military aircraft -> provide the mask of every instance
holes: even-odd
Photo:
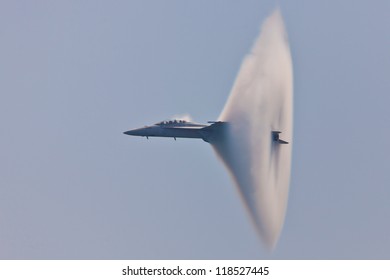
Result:
[[[153,125],[124,132],[124,134],[136,136],[142,136],[147,138],[152,137],[170,137],[175,139],[178,138],[198,138],[202,139],[207,142],[211,141],[219,135],[221,135],[223,128],[227,123],[218,121],[214,122],[207,122],[210,124],[201,124],[188,121],[184,120],[168,120],[166,121],[159,122]]]
[[[125,135],[140,136],[148,138],[151,137],[170,137],[175,139],[178,138],[198,138],[210,143],[217,141],[223,138],[226,130],[228,126],[228,122],[216,121],[209,121],[208,124],[201,124],[188,121],[184,120],[169,120],[165,121],[162,121],[150,126],[146,126],[142,128],[135,129],[124,132]],[[289,143],[279,138],[280,131],[272,131],[272,138],[274,142],[281,144],[287,144]]]

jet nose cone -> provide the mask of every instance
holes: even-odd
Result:
[[[135,129],[123,132],[123,133],[127,135],[138,136],[145,136],[149,135],[145,132],[147,132],[147,128],[138,128],[140,129]]]
[[[141,134],[140,133],[139,129],[133,129],[135,130],[131,130],[123,132],[124,134],[129,135],[137,136]]]

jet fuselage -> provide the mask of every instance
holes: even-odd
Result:
[[[210,122],[210,125],[194,123],[183,120],[172,120],[170,121],[163,121],[155,124],[151,126],[145,126],[145,127],[127,131],[124,134],[136,136],[151,137],[161,137],[182,138],[197,138],[202,139],[207,142],[211,141],[217,137],[223,132],[221,130],[225,123],[223,122]]]
[[[212,122],[208,122],[211,124],[202,124],[190,122],[183,120],[171,120],[169,121],[163,121],[150,126],[146,126],[142,128],[135,129],[124,132],[124,134],[135,136],[150,137],[168,137],[176,139],[177,138],[198,138],[210,143],[223,140],[229,123],[220,121]],[[271,135],[272,139],[275,143],[282,144],[287,144],[289,143],[279,138],[280,131],[271,131]]]

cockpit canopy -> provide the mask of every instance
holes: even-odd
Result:
[[[161,125],[176,124],[180,124],[187,123],[187,121],[183,120],[167,120],[154,124],[157,125]]]

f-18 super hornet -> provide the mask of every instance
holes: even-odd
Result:
[[[208,124],[202,124],[191,122],[184,120],[169,120],[165,121],[159,122],[153,125],[124,132],[124,134],[136,136],[142,136],[147,138],[152,137],[170,137],[175,139],[178,138],[197,138],[202,139],[207,142],[211,142],[221,135],[223,134],[223,130],[226,125],[226,122],[208,122]]]
[[[293,83],[292,62],[286,34],[280,11],[276,10],[265,22],[261,29],[261,33],[250,53],[245,58],[225,106],[216,121],[203,124],[182,120],[173,120],[160,122],[153,125],[123,132],[127,135],[150,137],[193,138],[203,140],[209,143],[230,174],[251,217],[254,225],[267,246],[272,249],[278,240],[284,221],[287,205],[291,167],[292,136],[293,124]]]
[[[148,138],[151,137],[170,137],[175,139],[178,138],[198,138],[210,143],[223,139],[225,131],[228,127],[228,122],[216,121],[209,121],[208,124],[202,124],[191,122],[184,120],[169,120],[167,121],[162,121],[150,126],[146,126],[142,128],[135,129],[124,132],[124,134],[135,136],[140,136]],[[279,138],[280,131],[272,131],[271,137],[275,143],[283,144],[287,144],[289,143]]]

